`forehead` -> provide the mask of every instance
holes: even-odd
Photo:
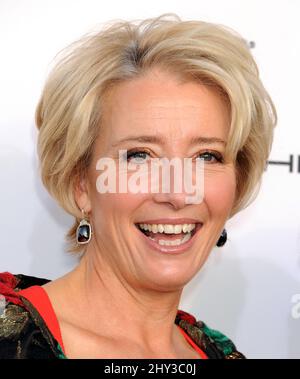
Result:
[[[106,104],[105,115],[105,123],[106,134],[115,140],[118,137],[122,138],[134,131],[138,132],[150,130],[159,132],[174,133],[178,132],[185,134],[191,131],[195,132],[195,128],[200,132],[208,128],[212,132],[216,132],[221,133],[222,137],[226,134],[229,123],[229,114],[227,106],[224,100],[214,88],[205,86],[196,82],[179,83],[176,78],[169,75],[159,73],[155,73],[136,79],[121,83],[113,89]]]

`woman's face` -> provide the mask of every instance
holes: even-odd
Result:
[[[96,254],[101,266],[114,273],[121,280],[135,287],[165,291],[181,289],[199,271],[218,239],[229,216],[235,198],[236,182],[234,166],[232,162],[222,162],[229,130],[230,120],[227,106],[215,89],[193,82],[179,84],[175,77],[154,70],[143,77],[121,84],[114,89],[105,112],[104,124],[94,147],[93,158],[83,190],[77,197],[77,203],[89,213],[94,233],[88,247],[87,254]],[[149,167],[152,158],[188,158],[204,160],[204,198],[200,204],[186,204],[186,192],[175,193],[172,186],[170,193],[151,193],[150,189],[145,193],[99,193],[96,185],[98,176],[103,172],[96,169],[97,159],[105,157],[112,158],[118,170],[120,149],[129,151],[128,163],[136,163],[141,167]],[[168,234],[174,230],[158,226],[158,224],[197,224],[190,240],[181,246],[170,246],[170,241],[181,240],[187,234]],[[224,142],[206,142],[191,144],[198,137],[214,138]],[[138,228],[138,224],[151,224],[152,233],[146,232],[147,236]],[[156,141],[152,139],[120,141],[128,138],[141,136],[155,137]],[[120,173],[127,181],[134,172]],[[183,222],[175,219],[191,219],[190,222]],[[181,230],[177,225],[176,232]]]

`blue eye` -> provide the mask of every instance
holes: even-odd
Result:
[[[142,150],[133,150],[127,152],[126,157],[127,162],[132,161],[132,157],[134,159],[134,163],[145,163],[150,156],[150,153],[146,151]],[[223,158],[222,154],[215,152],[205,151],[207,152],[201,153],[199,154],[197,158],[199,158],[209,163],[223,163]]]
[[[131,151],[127,152],[126,157],[127,161],[131,160],[131,158],[134,158],[135,162],[133,163],[144,163],[146,161],[146,157],[150,154],[145,151],[139,150],[135,150],[137,151]]]
[[[223,156],[219,153],[215,152],[211,152],[207,151],[206,152],[199,154],[198,157],[206,162],[213,163],[217,162],[222,163],[223,161]],[[202,157],[204,158],[201,158]]]

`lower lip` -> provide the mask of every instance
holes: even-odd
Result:
[[[199,231],[202,227],[204,225],[200,224],[199,223],[196,227],[197,229],[193,236],[186,242],[181,245],[175,246],[170,246],[160,245],[155,241],[154,241],[149,238],[139,230],[137,230],[138,232],[143,238],[149,246],[150,247],[157,251],[161,253],[168,254],[180,254],[185,252],[190,249],[193,245],[195,241]],[[136,228],[138,229],[137,225]]]

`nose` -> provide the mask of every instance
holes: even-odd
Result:
[[[198,204],[202,202],[204,197],[204,181],[203,175],[204,171],[203,166],[203,161],[198,161],[196,167],[190,162],[183,162],[188,164],[183,164],[172,167],[169,165],[164,166],[165,160],[162,165],[168,169],[165,171],[160,171],[158,175],[155,175],[158,171],[151,172],[151,191],[153,200],[160,203],[164,202],[171,204],[174,208],[178,209],[182,208],[188,204]],[[153,187],[156,191],[152,191]],[[192,184],[196,182],[196,185]],[[152,178],[152,173],[154,174]]]
[[[170,176],[164,183],[161,175],[158,181],[160,186],[157,189],[157,193],[154,192],[152,195],[153,200],[158,203],[167,203],[177,210],[183,208],[188,204],[187,199],[187,194],[184,189],[183,176],[177,174],[172,170],[169,172]]]
[[[172,192],[168,193],[160,193],[162,192],[155,194],[154,193],[152,197],[155,202],[160,203],[166,203],[170,205],[175,209],[178,210],[183,208],[187,205],[186,198],[186,194],[184,193],[176,193]]]

